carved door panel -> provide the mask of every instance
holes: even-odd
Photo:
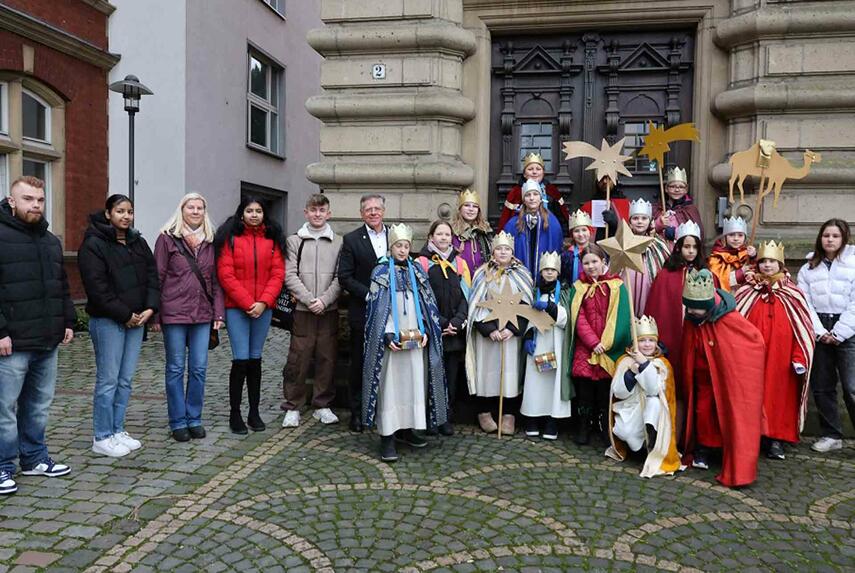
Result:
[[[490,188],[491,218],[497,217],[508,190],[520,181],[522,156],[535,150],[544,156],[546,178],[557,185],[573,209],[591,197],[594,190],[593,176],[583,168],[590,160],[565,161],[561,150],[563,141],[582,140],[598,146],[603,138],[613,143],[626,135],[625,154],[631,154],[641,147],[648,121],[671,125],[691,120],[694,37],[691,29],[655,32],[585,32],[574,34],[494,37],[492,57],[492,94]],[[627,164],[634,177],[620,179],[627,197],[644,196],[652,201],[658,194],[657,168],[643,159],[634,159]],[[671,144],[666,168],[676,165],[687,167],[690,160],[689,142]]]

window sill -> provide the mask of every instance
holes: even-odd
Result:
[[[268,3],[261,0],[261,2],[267,9],[271,11],[284,21],[287,21],[286,16],[278,10],[274,8],[269,4]]]
[[[27,140],[24,140],[22,148],[23,152],[29,156],[50,161],[61,159],[62,154],[58,152],[50,145],[41,145],[33,143]]]
[[[0,153],[9,153],[16,152],[20,150],[20,146],[16,145],[12,139],[8,135],[4,134],[0,134]]]
[[[247,142],[246,145],[247,148],[253,151],[284,161],[286,158],[285,156],[275,152],[273,152],[256,144],[250,143],[252,142]]]

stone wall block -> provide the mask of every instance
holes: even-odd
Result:
[[[462,0],[321,0],[321,19],[327,23],[342,22],[375,21],[401,19],[423,19],[438,18],[458,23],[462,22]]]
[[[331,95],[327,94],[314,96],[309,99],[306,104],[307,110],[314,116],[326,122],[375,119],[392,120],[403,118],[414,118],[435,119],[455,123],[462,123],[473,118],[475,114],[475,106],[471,100],[452,90],[436,89],[428,89],[413,93],[393,93],[383,94],[381,98],[375,93]]]

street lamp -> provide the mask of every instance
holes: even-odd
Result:
[[[127,75],[123,80],[112,83],[109,87],[110,90],[123,95],[124,99],[124,108],[129,116],[129,190],[128,197],[134,202],[134,116],[139,110],[139,105],[141,96],[154,94],[151,90],[144,85],[140,83],[138,78],[133,75]]]

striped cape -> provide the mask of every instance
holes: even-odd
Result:
[[[806,371],[803,381],[800,400],[799,431],[802,432],[807,412],[810,372],[812,364],[815,344],[814,332],[807,302],[803,293],[792,280],[789,273],[785,273],[771,277],[771,281],[754,284],[744,284],[733,294],[737,304],[737,309],[743,316],[747,317],[754,306],[758,301],[768,301],[770,296],[774,296],[782,303],[797,343],[807,358]]]

